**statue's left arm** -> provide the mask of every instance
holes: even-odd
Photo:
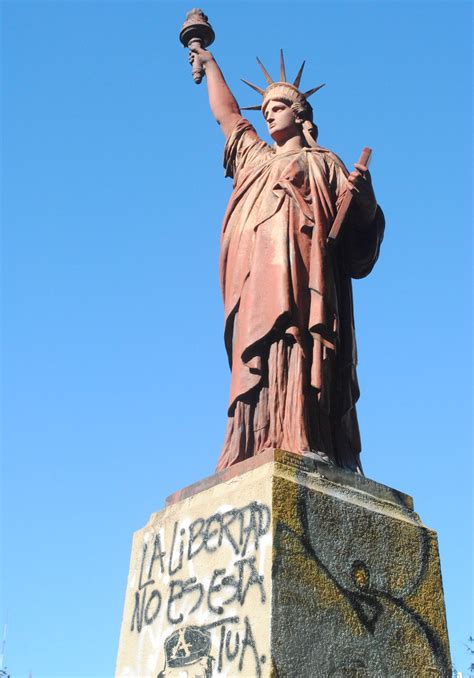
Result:
[[[361,219],[362,228],[367,227],[372,223],[376,215],[377,207],[377,203],[374,192],[370,173],[367,166],[357,163],[354,165],[355,169],[347,176],[347,189],[351,192],[354,197],[354,203]]]
[[[377,260],[384,232],[385,221],[383,213],[377,203],[373,189],[371,176],[368,168],[364,165],[356,163],[355,168],[344,180],[344,191],[350,190],[354,197],[353,203],[350,210],[346,233],[344,237],[345,243],[345,259],[348,270],[352,278],[361,278],[369,274]]]

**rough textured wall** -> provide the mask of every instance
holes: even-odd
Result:
[[[418,516],[400,502],[394,503],[351,487],[345,487],[322,478],[315,478],[290,466],[277,464],[273,485],[273,576],[272,633],[273,676],[281,677],[316,678],[362,676],[386,678],[405,677],[450,676],[450,660],[436,534],[421,524]],[[377,494],[377,484],[371,483]]]

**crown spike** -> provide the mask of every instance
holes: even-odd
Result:
[[[301,66],[294,81],[293,85],[297,88],[299,87],[301,79],[305,64],[305,61],[303,61]]]
[[[262,108],[262,106],[260,105],[254,105],[256,106],[241,107],[241,110],[261,110]]]
[[[267,71],[263,64],[257,56],[256,58],[257,62],[259,65],[261,69],[268,84],[273,84],[273,80]]]
[[[303,92],[303,96],[306,98],[310,98],[309,97],[320,89],[325,86],[325,83],[311,89],[304,93]]]
[[[260,94],[263,96],[265,91],[259,87],[253,84],[242,78],[241,77],[242,82],[243,82]]]
[[[282,49],[280,49],[280,81],[282,82],[286,82],[286,74],[284,58]]]

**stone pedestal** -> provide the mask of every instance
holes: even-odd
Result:
[[[407,677],[450,676],[450,659],[436,534],[421,523],[408,496],[365,478],[286,452],[271,450],[170,496],[165,509],[152,515],[148,523],[134,538],[115,677],[154,678],[238,677],[247,678]]]

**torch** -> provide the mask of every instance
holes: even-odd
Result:
[[[214,31],[208,21],[208,18],[201,9],[196,8],[191,10],[187,13],[186,18],[179,35],[179,38],[184,47],[190,49],[196,46],[205,49],[214,42],[215,36]],[[192,75],[195,83],[200,84],[204,75],[204,71],[200,62],[196,55],[192,65]]]

